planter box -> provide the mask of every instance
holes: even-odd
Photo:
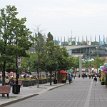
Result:
[[[66,83],[66,80],[62,80],[62,83]]]
[[[40,81],[39,79],[39,84],[43,84],[47,83],[47,79],[41,79]]]
[[[36,85],[37,81],[35,80],[24,80],[23,83],[24,88],[25,87],[32,86]]]
[[[37,84],[37,80],[23,80],[23,85],[24,87],[33,86]],[[39,79],[39,84],[43,84],[47,83],[47,79],[41,79],[40,81]]]

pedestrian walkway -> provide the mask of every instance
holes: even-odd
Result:
[[[37,86],[26,87],[22,87],[21,90],[20,94],[10,94],[10,98],[9,99],[5,98],[0,98],[0,102],[1,106],[3,103],[4,105],[12,102],[16,102],[27,98],[33,96],[34,96],[36,97],[34,97],[25,101],[29,103],[25,103],[24,102],[25,100],[22,102],[17,103],[16,106],[13,105],[12,107],[18,107],[19,104],[26,104],[23,106],[29,107],[31,105],[32,105],[31,107],[34,107],[35,103],[37,107],[107,107],[107,87],[105,85],[101,85],[99,81],[96,83],[92,80],[94,79],[84,78],[79,78],[77,77],[70,85],[69,83],[63,84],[54,84],[51,86],[48,84],[40,85],[40,88],[37,88]],[[52,91],[47,92],[47,91],[55,88],[60,86],[64,86],[59,88],[58,88]],[[37,96],[34,95],[37,95],[40,94],[42,95]],[[43,92],[45,94],[42,94]],[[12,105],[8,106],[11,107],[11,106]],[[31,104],[32,103],[34,104]]]
[[[96,82],[92,79],[86,78],[82,79],[84,78],[77,78],[74,82],[71,87],[71,89],[75,89],[74,91],[70,91],[73,93],[72,99],[75,103],[76,100],[76,104],[74,105],[79,105],[75,107],[107,107],[107,86],[103,85],[102,86],[99,80]]]
[[[2,97],[2,95],[0,95],[0,107],[3,106],[16,102],[29,98],[33,96],[35,96],[43,93],[49,90],[51,90],[58,87],[65,85],[63,84],[53,84],[51,87],[49,83],[45,84],[43,84],[39,85],[39,88],[36,87],[38,86],[34,86],[24,87],[22,86],[20,90],[20,94],[13,94],[12,92],[8,95],[10,96],[9,99],[6,97]]]

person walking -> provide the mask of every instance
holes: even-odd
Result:
[[[70,85],[72,81],[72,77],[71,74],[68,74],[68,77],[69,83]]]
[[[97,82],[97,78],[96,74],[94,78],[95,85],[95,87]]]

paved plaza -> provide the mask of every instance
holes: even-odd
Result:
[[[68,83],[64,84],[53,84],[53,86],[49,86],[49,84],[40,85],[42,86],[38,89],[35,86],[31,87],[22,87],[21,92],[19,95],[14,95],[14,97],[16,98],[11,97],[13,96],[13,94],[10,94],[10,98],[8,99],[1,98],[0,100],[2,103],[2,101],[6,102],[6,100],[11,100],[17,98],[22,99],[20,98],[24,98],[24,95],[22,94],[23,92],[26,96],[30,96],[36,94],[34,95],[39,94],[39,95],[31,97],[21,101],[19,99],[19,101],[7,106],[5,104],[5,107],[39,107],[107,107],[107,87],[105,85],[101,85],[99,81],[96,83],[91,79],[85,78],[85,79],[77,77],[74,81],[73,79],[73,83],[69,84]],[[28,89],[29,91],[29,95],[28,94]],[[24,91],[25,89],[25,93]],[[1,107],[3,107],[2,105]],[[60,86],[62,87],[59,87]],[[59,88],[56,88],[57,87]],[[56,89],[53,89],[54,88]],[[52,89],[54,90],[51,90]]]

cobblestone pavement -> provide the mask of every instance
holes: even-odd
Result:
[[[73,83],[64,85],[65,86],[60,87],[50,91],[44,93],[39,95],[40,96],[36,96],[14,104],[7,106],[8,107],[107,107],[107,90],[106,86],[102,85],[100,85],[100,82],[94,83],[95,82],[91,79],[85,78],[86,79],[78,78],[74,80]]]

